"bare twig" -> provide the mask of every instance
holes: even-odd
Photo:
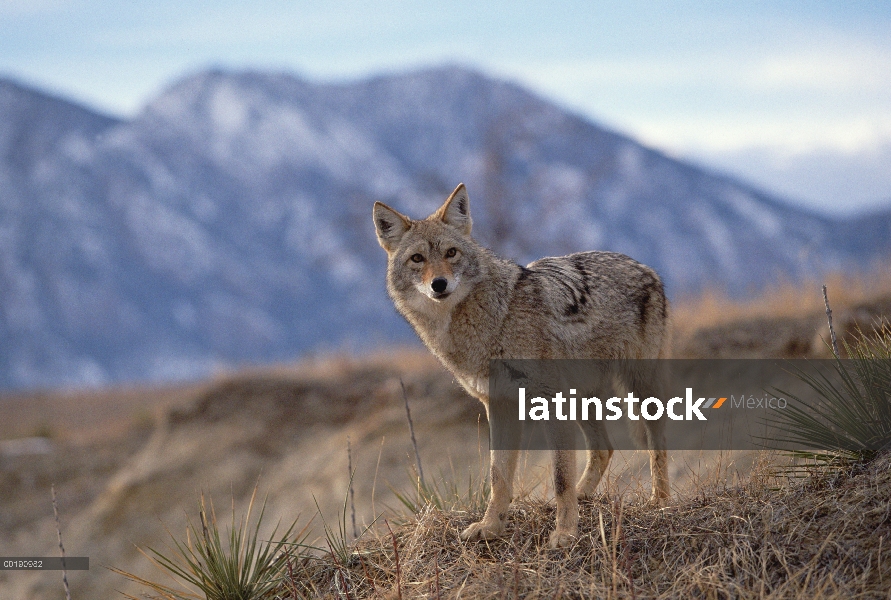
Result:
[[[54,483],[51,487],[51,495],[55,521],[56,523],[63,570],[63,582],[66,596],[66,600],[71,600],[69,585],[67,578],[67,572],[65,562],[65,552],[62,540],[61,531],[58,513],[54,488]]]
[[[374,594],[377,594],[377,590],[376,585],[373,579],[370,575],[368,571],[364,560],[359,553],[359,558],[363,571],[366,581],[371,587]]]
[[[441,600],[440,579],[438,560],[438,554],[435,558],[434,566],[435,572],[435,596],[436,600]]]
[[[837,342],[837,340],[832,321],[832,312],[829,303],[827,293],[827,286],[822,284],[822,290],[830,332],[831,342],[834,354],[837,359],[840,358]]]
[[[296,597],[300,593],[294,571],[289,547],[285,546],[287,577],[287,582],[295,596]]]
[[[397,542],[396,538],[386,518],[384,521],[389,531],[392,538],[395,559],[396,573],[397,597],[400,600],[402,599],[401,586],[401,577],[399,556]]]
[[[372,513],[376,517],[377,513],[375,503],[375,499],[376,485],[379,469],[382,453],[383,446],[385,441],[385,436],[383,436],[381,442],[379,450],[379,454],[378,458],[373,482],[371,495]]]
[[[353,538],[358,538],[358,532],[356,522],[356,517],[354,501],[353,474],[350,439],[348,435],[347,442],[348,462],[349,484],[349,488],[350,502]]]
[[[406,390],[402,380],[400,377],[400,383],[402,390],[405,407],[411,435],[411,439],[413,446],[417,464],[419,478],[421,486],[424,487],[424,476],[417,444],[414,431]]]
[[[632,600],[636,600],[636,595],[633,576],[629,558],[630,545],[628,543],[625,530],[621,529],[621,525],[620,523],[621,541],[623,548],[623,565],[626,571],[629,582]]]
[[[617,597],[618,593],[618,546],[619,540],[622,534],[622,516],[624,501],[616,501],[613,506],[618,508],[614,512],[612,532],[611,567],[612,565],[612,593],[613,597]]]
[[[332,560],[337,568],[334,573],[334,582],[335,588],[340,595],[341,587],[343,588],[343,594],[346,598],[346,600],[352,600],[349,593],[348,576],[348,572],[344,565],[340,561],[332,550],[329,554]]]

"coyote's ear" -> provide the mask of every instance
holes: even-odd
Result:
[[[409,228],[411,224],[410,220],[395,210],[380,202],[375,202],[373,211],[373,215],[377,236],[379,243],[387,252],[391,252],[396,246],[404,234]]]
[[[470,234],[472,227],[472,222],[470,214],[469,199],[465,186],[461,182],[451,195],[439,209],[434,213],[434,217],[439,219],[445,223],[454,227],[466,235]]]

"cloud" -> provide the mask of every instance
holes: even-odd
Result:
[[[854,47],[850,48],[828,50],[824,48],[773,56],[763,59],[750,68],[746,83],[754,89],[782,89],[839,92],[888,91],[888,75],[891,71],[891,51],[885,48]]]
[[[791,155],[826,149],[841,152],[853,152],[891,142],[891,115],[860,115],[856,114],[836,116],[805,114],[797,117],[757,113],[745,115],[728,114],[699,117],[692,115],[672,115],[643,117],[635,122],[636,129],[645,140],[658,146],[679,151],[692,150],[725,152],[754,147],[769,148],[773,151]]]
[[[554,87],[579,85],[630,86],[642,89],[648,88],[698,86],[706,85],[755,93],[774,90],[813,91],[875,90],[888,91],[887,75],[891,70],[891,48],[855,44],[832,48],[821,47],[781,48],[768,52],[754,52],[745,57],[731,48],[699,53],[692,57],[681,54],[639,55],[635,56],[527,61],[504,64],[508,70]]]
[[[891,141],[891,94],[886,73],[891,73],[891,47],[851,40],[816,46],[814,42],[783,47],[755,49],[745,55],[730,46],[697,53],[693,58],[676,53],[645,53],[627,56],[507,63],[503,70],[548,96],[559,98],[572,108],[625,130],[647,142],[671,149],[711,149],[725,151],[754,146],[785,148],[791,152],[801,152],[823,147],[846,151]]]
[[[823,149],[797,154],[763,148],[752,148],[726,152],[711,152],[694,156],[698,161],[732,173],[765,188],[823,211],[841,213],[891,207],[891,171],[887,167],[891,162],[891,142],[884,146],[871,147],[851,152]]]

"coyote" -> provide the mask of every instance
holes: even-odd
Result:
[[[488,384],[490,359],[556,359],[579,358],[612,359],[667,358],[669,342],[668,305],[661,280],[653,270],[624,255],[608,252],[589,252],[540,259],[524,267],[504,259],[478,244],[470,235],[472,225],[468,193],[461,183],[436,212],[424,220],[413,220],[377,201],[372,211],[378,240],[388,255],[387,290],[399,312],[407,319],[424,343],[469,393],[483,403],[492,422]],[[592,420],[583,426],[588,450],[585,470],[574,489],[569,483],[575,475],[575,451],[555,449],[553,460],[556,501],[556,527],[549,539],[552,548],[570,545],[578,533],[578,499],[592,497],[613,453],[612,446],[598,422]],[[518,453],[514,450],[490,450],[491,495],[483,518],[460,533],[463,540],[489,539],[504,535]],[[669,497],[666,448],[662,421],[638,420],[636,438],[646,444],[650,457],[653,502],[658,505]],[[636,382],[642,397],[661,395],[646,382]]]

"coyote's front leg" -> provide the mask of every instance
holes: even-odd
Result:
[[[483,519],[478,522],[472,524],[461,533],[460,537],[464,540],[485,540],[497,538],[505,534],[506,530],[507,514],[512,496],[512,485],[519,451],[515,449],[490,451],[490,475],[491,495]]]

